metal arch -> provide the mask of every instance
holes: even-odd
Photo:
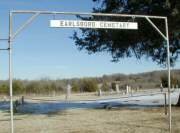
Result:
[[[100,13],[89,13],[71,12],[65,12],[47,11],[42,11],[24,10],[13,10],[15,11],[10,11],[9,16],[9,37],[8,41],[9,45],[9,76],[10,94],[10,103],[11,121],[11,133],[14,133],[13,114],[13,98],[12,91],[13,93],[12,86],[12,47],[12,38],[13,40],[16,36],[18,34],[28,25],[40,14],[50,15],[51,14],[58,15],[56,14],[65,15],[84,15],[101,16],[126,17],[145,18],[158,32],[165,40],[167,43],[167,62],[168,80],[168,91],[169,109],[169,133],[171,133],[171,94],[170,89],[171,85],[170,78],[170,58],[169,43],[168,26],[167,17],[163,16],[157,16],[139,15],[121,14]],[[22,14],[35,14],[29,20],[28,22],[27,20],[25,24],[16,31],[14,35],[13,34],[13,25],[12,18],[13,14]],[[166,35],[163,34],[150,19],[150,18],[154,19],[158,19],[165,20]]]

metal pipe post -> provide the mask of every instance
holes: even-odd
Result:
[[[166,100],[167,102],[166,93],[164,93],[164,94],[164,105],[165,111],[165,115],[167,115],[167,103]]]
[[[10,109],[11,123],[11,133],[14,133],[14,129],[13,116],[13,96],[12,81],[12,14],[10,11],[9,16],[9,42],[8,40],[9,46],[9,82],[10,96]]]
[[[170,53],[169,44],[169,40],[168,25],[168,21],[166,16],[165,20],[166,34],[167,40],[166,38],[167,44],[167,62],[168,76],[168,95],[169,109],[169,115],[168,113],[169,119],[169,133],[171,133],[171,128],[172,130],[171,124],[171,120],[172,122],[171,117],[171,85],[170,70]]]

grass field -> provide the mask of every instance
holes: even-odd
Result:
[[[99,109],[86,109],[66,110],[57,112],[53,112],[46,114],[15,114],[15,132],[18,133],[164,133],[168,132],[168,122],[167,117],[164,113],[164,108],[142,109],[133,109],[121,108],[119,109],[113,109],[109,110]],[[1,109],[0,114],[0,133],[9,133],[10,129],[9,116],[8,112],[3,112]],[[180,108],[176,108],[172,107],[172,123],[173,133],[180,133]]]

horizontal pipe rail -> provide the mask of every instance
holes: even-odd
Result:
[[[10,39],[1,39],[0,37],[0,41],[8,41]]]
[[[149,18],[164,19],[167,17],[163,16],[155,16],[145,15],[141,15],[131,14],[133,15],[127,14],[120,14],[104,13],[88,13],[72,12],[65,12],[49,11],[40,11],[24,10],[17,10],[13,11],[10,11],[15,14],[18,13],[28,13],[26,14],[30,13],[34,13],[47,14],[55,14],[70,15],[85,15],[100,16],[109,16],[113,17],[111,16],[116,17],[130,17],[143,18],[147,17]]]
[[[0,49],[1,50],[9,50],[9,48],[5,48],[7,49]]]

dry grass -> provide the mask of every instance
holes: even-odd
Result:
[[[167,116],[165,116],[163,108],[149,109],[129,109],[121,108],[123,109],[102,110],[104,109],[98,110],[69,110],[57,112],[52,112],[48,114],[34,115],[36,114],[23,114],[15,115],[15,132],[18,133],[164,133],[168,132],[168,125]],[[10,131],[9,114],[6,112],[0,111],[0,133],[7,133]],[[173,113],[172,120],[173,129],[173,133],[180,133],[180,108],[172,108]]]

